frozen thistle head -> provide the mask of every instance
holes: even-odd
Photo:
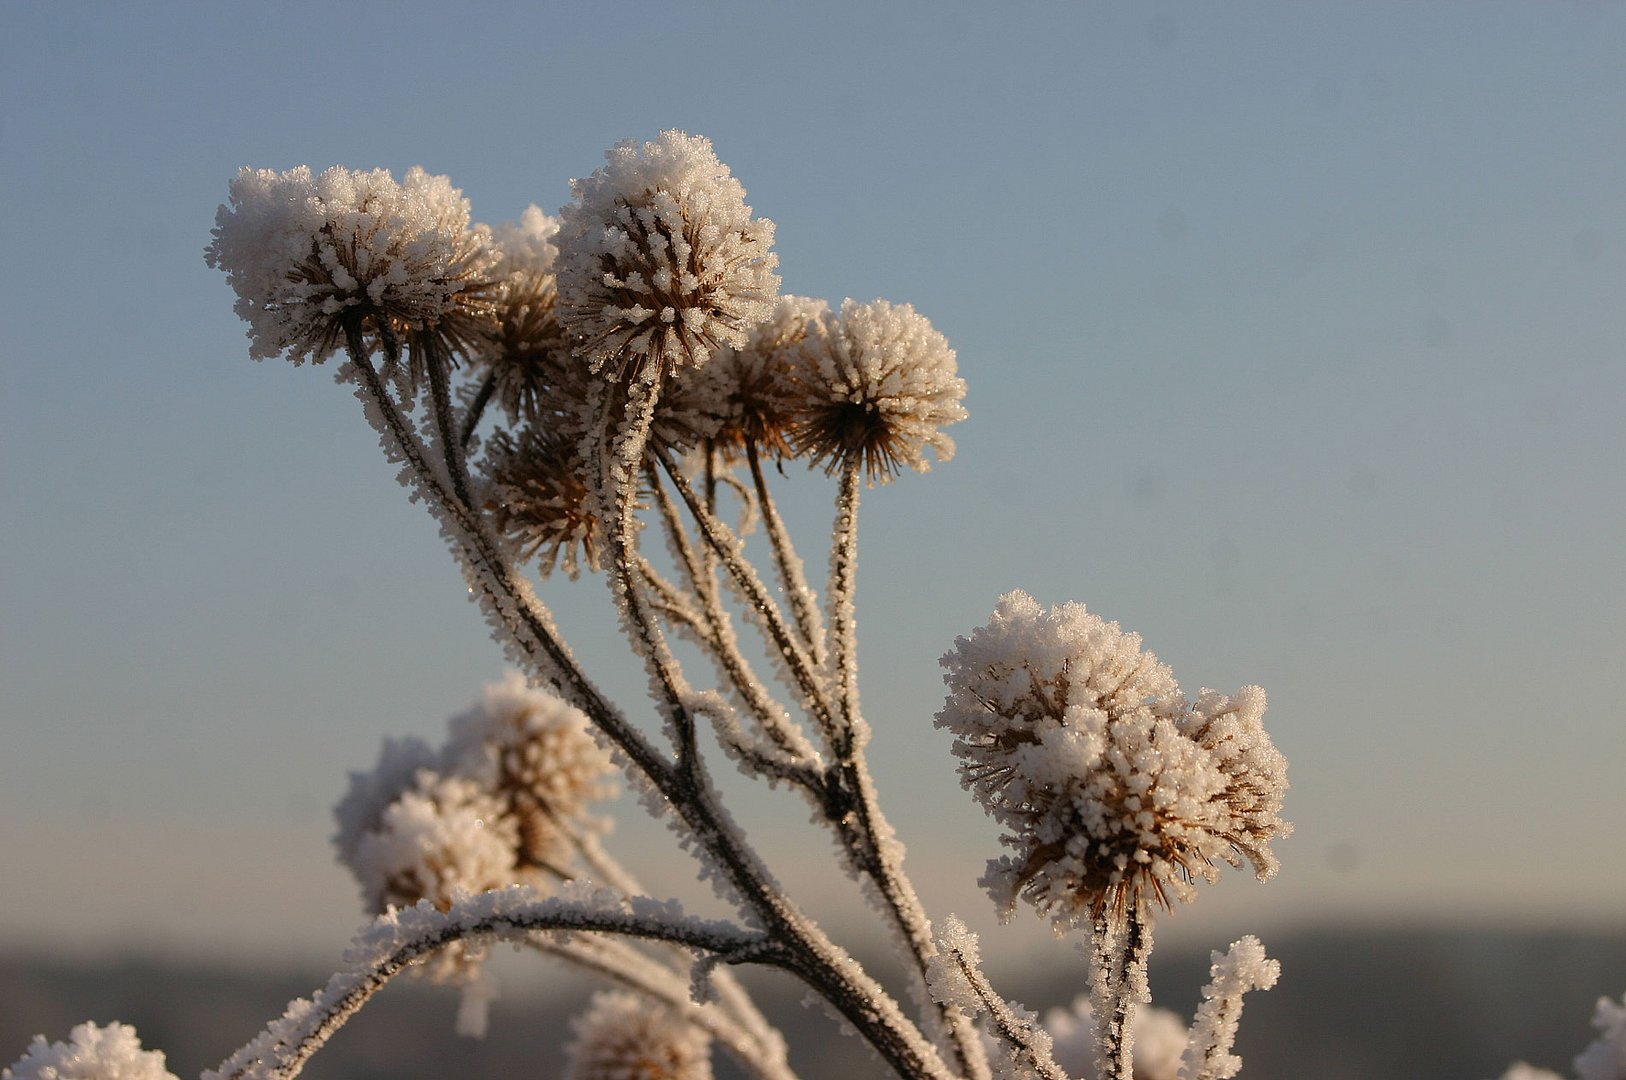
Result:
[[[1062,932],[1079,924],[1194,899],[1196,882],[1216,880],[1218,863],[1251,864],[1262,881],[1278,866],[1268,844],[1291,828],[1279,818],[1287,764],[1263,731],[1264,692],[1249,686],[1231,698],[1205,691],[1195,703],[1186,702],[1168,668],[1141,647],[1140,639],[1071,602],[1045,612],[1033,598],[1019,591],[1002,596],[990,620],[941,659],[949,692],[935,723],[953,733],[962,782],[1005,830],[1001,842],[1014,853],[990,862],[983,883],[1006,914],[1023,897]]]
[[[48,1044],[43,1036],[36,1035],[25,1056],[0,1072],[2,1080],[177,1080],[167,1067],[163,1052],[143,1050],[135,1028],[115,1022],[104,1027],[93,1023],[84,1023],[72,1028],[68,1041]]]
[[[1598,1000],[1592,1022],[1600,1036],[1576,1057],[1574,1065],[1579,1080],[1626,1080],[1626,992],[1619,1003],[1604,996]]]
[[[518,222],[507,222],[495,229],[494,240],[499,259],[496,269],[495,320],[490,338],[477,354],[477,361],[486,368],[492,383],[493,395],[512,421],[540,421],[561,407],[570,408],[584,396],[584,373],[571,357],[569,344],[559,320],[554,265],[558,254],[553,242],[559,223],[531,205]]]
[[[564,1080],[711,1080],[710,1036],[671,1009],[629,992],[596,993],[588,1011],[572,1022],[575,1039],[569,1046]]]
[[[244,168],[230,186],[230,204],[220,206],[206,258],[210,266],[224,270],[238,298],[235,310],[250,324],[251,356],[260,359],[285,354],[295,362],[324,360],[340,346],[348,332],[425,340],[426,334],[454,349],[465,349],[485,332],[492,314],[491,279],[497,258],[485,226],[470,226],[469,203],[445,176],[432,176],[416,166],[398,183],[387,170],[357,171],[335,166],[314,177],[307,166],[283,172]]]
[[[602,826],[588,816],[588,804],[615,795],[616,785],[608,779],[615,771],[609,757],[591,735],[588,717],[553,693],[529,687],[519,673],[511,673],[502,682],[486,686],[481,703],[449,721],[449,738],[445,754],[445,769],[455,775],[467,777],[500,799],[518,827],[520,861],[533,866],[566,867],[574,854],[573,834]]]
[[[1136,1009],[1130,1024],[1133,1034],[1133,1080],[1176,1080],[1188,1037],[1188,1029],[1178,1014],[1161,1006]],[[1076,997],[1070,1008],[1055,1008],[1044,1013],[1043,1026],[1053,1039],[1053,1060],[1074,1080],[1097,1080],[1096,1057],[1099,1036],[1097,1020],[1088,993]]]
[[[861,304],[845,300],[838,317],[827,320],[824,332],[806,338],[806,358],[797,371],[799,394],[789,440],[796,453],[834,473],[854,462],[862,466],[871,482],[887,482],[905,466],[922,472],[929,471],[928,447],[940,462],[952,458],[955,443],[940,429],[969,415],[961,403],[967,386],[956,374],[956,356],[944,337],[908,304],[895,305],[883,300]]]
[[[522,560],[534,560],[545,578],[560,568],[574,580],[583,565],[594,571],[599,570],[602,529],[585,477],[586,467],[582,457],[580,440],[542,426],[527,426],[516,436],[504,431],[496,432],[487,444],[481,470],[491,481],[489,493],[495,527],[514,544]]]
[[[573,181],[574,201],[563,209],[558,274],[562,320],[573,341],[576,355],[613,379],[654,378],[682,367],[701,367],[719,347],[743,345],[751,328],[770,315],[779,284],[771,221],[753,217],[741,185],[718,159],[708,139],[667,130],[651,143],[622,142],[606,154],[607,163],[586,179]]]
[[[748,445],[774,457],[790,456],[787,434],[794,421],[799,397],[796,373],[826,331],[830,308],[825,301],[789,295],[780,297],[770,318],[756,327],[743,347],[722,350],[694,381],[705,410],[715,418],[716,430],[711,439],[727,460],[740,458]]]

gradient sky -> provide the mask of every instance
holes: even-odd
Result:
[[[1292,762],[1281,877],[1264,887],[1237,875],[1164,926],[1205,943],[1315,920],[1626,924],[1626,418],[1626,6],[1597,4],[572,4],[32,4],[0,3],[0,356],[0,945],[87,952],[130,943],[207,955],[336,957],[359,915],[352,886],[330,857],[328,809],[387,733],[432,736],[503,667],[430,520],[397,489],[353,398],[322,369],[252,361],[224,279],[202,261],[215,209],[239,166],[423,167],[453,177],[486,222],[559,207],[612,143],[674,127],[710,136],[777,233],[786,292],[911,302],[950,338],[970,389],[955,461],[865,496],[859,615],[866,705],[882,792],[934,910],[990,923],[975,881],[996,834],[955,780],[946,736],[930,727],[942,693],[936,659],[1015,586],[1050,604],[1074,598],[1141,634],[1188,688],[1265,685],[1271,733]],[[599,680],[635,702],[644,680],[614,637],[600,580],[546,590]],[[793,798],[774,795],[741,811],[823,910],[849,911]],[[792,475],[788,509],[817,571],[832,498],[827,482]],[[689,872],[629,802],[624,846],[680,892]],[[1048,935],[1029,917],[984,952],[1044,950]]]

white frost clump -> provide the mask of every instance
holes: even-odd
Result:
[[[569,1046],[564,1080],[711,1080],[710,1036],[670,1009],[628,992],[596,993],[587,1012],[572,1022],[575,1039]]]
[[[560,228],[560,222],[533,204],[525,209],[518,222],[505,222],[493,229],[493,240],[498,256],[496,272],[499,276],[518,274],[540,274],[552,272],[558,253],[554,240]]]
[[[1251,864],[1262,881],[1278,868],[1268,844],[1291,828],[1278,817],[1286,782],[1286,762],[1261,726],[1266,695],[1254,686],[1229,697],[1205,690],[1195,703],[1185,700],[1167,667],[1141,648],[1140,638],[1070,602],[1045,611],[1031,596],[1016,590],[1001,597],[988,625],[978,628],[942,659],[949,692],[935,723],[953,732],[962,782],[1005,829],[1001,841],[1015,853],[990,862],[983,883],[1006,914],[1020,895],[1062,930],[1094,920],[1195,898],[1195,882],[1216,880],[1218,863]]]
[[[1136,1009],[1131,1022],[1133,1037],[1133,1071],[1135,1080],[1176,1080],[1188,1035],[1184,1021],[1173,1011],[1159,1007]],[[1043,1026],[1053,1039],[1053,1056],[1058,1066],[1076,1080],[1096,1080],[1096,1059],[1100,1038],[1089,994],[1077,996],[1069,1009],[1055,1008],[1044,1013]]]
[[[471,226],[469,204],[445,176],[433,176],[414,166],[399,183],[387,170],[356,171],[336,166],[314,176],[307,165],[284,171],[243,168],[230,186],[230,205],[221,205],[205,260],[225,273],[238,298],[235,311],[250,324],[251,356],[259,360],[285,354],[295,362],[324,360],[342,344],[348,319],[363,320],[371,333],[384,328],[400,336],[433,329],[455,343],[467,340],[475,324],[490,317],[492,308],[485,294],[496,258],[486,226]]]
[[[848,298],[836,319],[827,320],[826,333],[808,337],[806,361],[797,374],[802,392],[789,440],[797,453],[833,472],[856,460],[862,464],[870,481],[888,482],[903,466],[925,473],[932,465],[925,452],[929,447],[940,462],[952,458],[955,442],[940,429],[969,416],[962,404],[967,384],[957,376],[956,354],[942,334],[909,305],[877,300],[863,305]]]
[[[1599,1038],[1579,1054],[1573,1064],[1580,1080],[1626,1080],[1626,993],[1618,1003],[1604,996],[1598,1000],[1593,1019],[1593,1025],[1600,1033]]]
[[[772,221],[753,217],[741,184],[717,157],[708,138],[666,130],[652,143],[622,142],[606,154],[607,164],[585,179],[573,180],[574,201],[562,210],[558,280],[561,320],[571,335],[576,355],[612,378],[656,378],[680,367],[701,367],[718,347],[743,345],[751,328],[771,314],[779,285]]]
[[[135,1029],[129,1025],[113,1023],[103,1027],[93,1023],[83,1023],[73,1028],[68,1042],[47,1043],[43,1035],[36,1036],[24,1057],[0,1072],[2,1080],[177,1080],[166,1066],[163,1052],[143,1050]]]

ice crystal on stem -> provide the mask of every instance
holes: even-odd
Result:
[[[1176,1080],[1188,1037],[1187,1027],[1176,1013],[1164,1008],[1150,1007],[1136,1011],[1133,1023],[1133,1080]],[[1069,1008],[1052,1008],[1043,1015],[1043,1026],[1052,1039],[1055,1062],[1074,1080],[1097,1080],[1096,1055],[1101,1036],[1099,1022],[1088,995],[1078,995]]]
[[[68,1041],[48,1044],[43,1036],[36,1036],[24,1057],[0,1072],[0,1080],[177,1080],[167,1069],[163,1052],[143,1050],[135,1028],[118,1022],[103,1027],[93,1023],[83,1023],[73,1028]]]

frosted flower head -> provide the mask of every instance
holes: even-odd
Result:
[[[167,1067],[163,1052],[143,1050],[135,1028],[115,1022],[104,1027],[93,1023],[84,1023],[72,1028],[68,1041],[48,1044],[43,1036],[36,1036],[24,1057],[0,1072],[2,1080],[177,1080]]]
[[[623,142],[606,154],[607,163],[586,179],[573,181],[574,201],[563,209],[558,274],[562,319],[577,353],[591,368],[617,379],[652,378],[685,367],[700,367],[719,347],[743,345],[751,328],[770,315],[779,284],[771,221],[755,218],[744,201],[744,189],[717,157],[708,139],[667,130],[651,143]]]
[[[1188,1029],[1179,1015],[1168,1009],[1153,1006],[1136,1009],[1130,1024],[1133,1035],[1133,1080],[1176,1080],[1189,1035]],[[1077,996],[1069,1009],[1055,1008],[1044,1013],[1043,1027],[1053,1040],[1052,1055],[1057,1065],[1070,1077],[1080,1080],[1096,1080],[1096,1058],[1099,1041],[1098,1027],[1089,994]]]
[[[529,687],[519,673],[510,673],[502,682],[486,686],[482,702],[449,721],[449,737],[444,759],[446,771],[473,779],[482,790],[494,793],[518,825],[520,859],[532,865],[562,867],[571,859],[574,849],[571,834],[597,825],[587,815],[589,803],[612,796],[617,788],[609,779],[615,771],[607,753],[594,741],[586,715],[553,693]]]
[[[795,296],[781,296],[770,319],[758,325],[742,348],[722,350],[694,381],[703,409],[713,417],[716,429],[710,439],[727,460],[742,457],[748,444],[776,458],[791,455],[786,436],[795,418],[799,395],[796,379],[797,370],[806,359],[810,344],[818,341],[825,332],[830,309],[824,301]]]
[[[575,579],[583,565],[595,571],[600,568],[601,527],[587,485],[579,440],[532,425],[515,436],[501,430],[489,440],[481,471],[490,479],[490,504],[496,528],[514,544],[523,560],[535,560],[544,578],[559,568]]]
[[[1071,603],[1045,611],[1025,592],[1002,596],[992,618],[942,659],[949,696],[935,723],[953,732],[962,781],[1005,830],[1001,840],[1013,853],[990,862],[983,883],[1006,912],[1020,895],[1062,931],[1083,922],[1195,898],[1195,882],[1216,880],[1218,863],[1251,864],[1262,881],[1278,867],[1268,844],[1291,828],[1279,818],[1287,764],[1263,731],[1264,692],[1251,686],[1231,697],[1205,691],[1194,704],[1185,700],[1167,667],[1141,648],[1141,639]]]
[[[944,337],[908,304],[895,305],[883,300],[861,304],[845,300],[838,318],[827,320],[826,332],[808,339],[806,362],[798,369],[799,400],[788,440],[796,453],[834,473],[855,462],[861,465],[871,482],[889,480],[905,467],[929,471],[928,447],[940,462],[952,458],[955,446],[941,428],[965,418],[965,382],[956,375],[956,356]]]
[[[572,1022],[575,1038],[568,1048],[564,1080],[711,1080],[710,1036],[671,1009],[625,991],[594,994],[589,1010]]]
[[[469,203],[445,176],[432,176],[416,166],[398,183],[387,170],[357,171],[335,166],[314,177],[306,165],[284,172],[244,168],[230,185],[230,204],[220,206],[205,260],[225,273],[238,298],[235,310],[250,324],[251,356],[260,359],[285,354],[295,362],[324,360],[341,346],[349,326],[369,335],[386,333],[405,338],[432,333],[453,348],[464,349],[483,332],[492,315],[491,280],[496,260],[486,227],[470,225]]]

